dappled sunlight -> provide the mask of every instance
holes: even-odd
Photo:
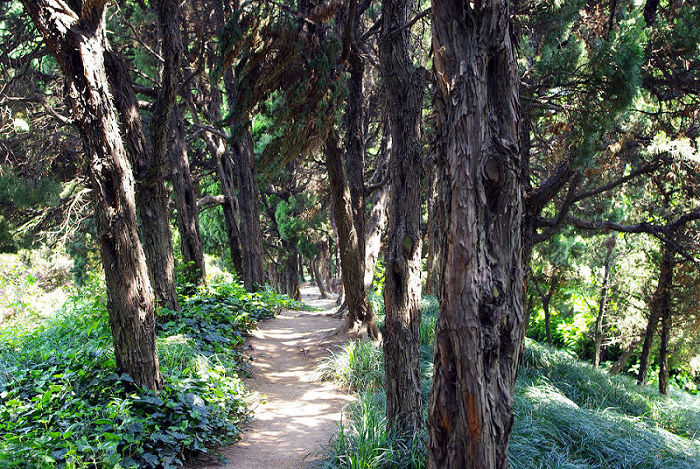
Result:
[[[338,390],[332,383],[316,381],[318,360],[330,354],[330,350],[337,350],[348,338],[343,336],[328,338],[327,333],[336,329],[341,321],[331,317],[323,310],[299,314],[295,311],[287,311],[272,320],[260,324],[259,328],[252,333],[248,343],[252,366],[252,376],[247,381],[247,387],[256,392],[260,400],[254,412],[254,419],[244,433],[240,442],[224,452],[229,461],[227,468],[270,468],[303,467],[308,456],[316,453],[329,442],[336,429],[344,406],[352,402],[354,397]],[[336,301],[332,298],[320,300],[310,306],[320,308],[319,304],[331,307]],[[305,286],[302,291],[306,296],[311,289]]]

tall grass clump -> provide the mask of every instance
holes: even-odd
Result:
[[[651,386],[638,386],[627,376],[612,376],[579,360],[571,353],[551,348],[528,339],[520,368],[514,400],[515,419],[509,447],[509,466],[518,469],[556,468],[561,469],[638,469],[697,469],[700,465],[700,398],[676,389],[668,396],[662,396]],[[350,358],[347,348],[325,363],[325,377],[348,384],[350,375],[360,398],[347,413],[348,422],[343,424],[328,452],[326,467],[359,469],[388,468],[425,468],[425,430],[413,435],[393,436],[385,416],[385,394],[378,377],[383,375],[383,361],[379,347],[366,344],[367,349],[372,350],[372,360],[365,360],[363,367],[353,368],[345,365]],[[438,303],[432,296],[423,299],[420,332],[423,400],[426,407],[432,379],[432,348]]]
[[[384,382],[384,374],[383,353],[381,347],[372,342],[359,340],[348,343],[339,351],[332,354],[319,365],[319,379],[333,381],[352,392],[381,389]]]

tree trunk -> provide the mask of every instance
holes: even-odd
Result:
[[[671,291],[673,280],[674,267],[673,260],[674,252],[664,245],[662,262],[667,273],[668,277],[660,301],[661,332],[660,337],[659,360],[660,364],[659,375],[659,392],[664,395],[668,394],[669,369],[668,364],[668,347],[672,325],[671,304]]]
[[[298,255],[298,263],[299,281],[303,283],[307,282],[306,281],[303,270],[304,266],[303,263],[303,258],[300,252]]]
[[[338,243],[340,254],[345,300],[348,310],[346,317],[346,328],[354,328],[358,325],[366,329],[369,336],[373,338],[379,338],[379,331],[375,323],[374,315],[364,285],[364,259],[361,244],[353,218],[350,190],[342,163],[337,133],[332,129],[325,141],[325,153],[335,224],[338,234]]]
[[[508,441],[513,422],[512,404],[517,370],[525,331],[524,284],[521,225],[522,215],[521,184],[518,144],[518,77],[511,35],[510,11],[506,0],[468,3],[459,1],[433,0],[433,48],[438,90],[445,109],[437,118],[446,156],[449,189],[446,241],[444,247],[443,278],[435,343],[434,376],[429,408],[429,468],[506,468]]]
[[[387,219],[388,187],[385,185],[375,190],[372,198],[373,204],[370,216],[366,226],[367,230],[365,238],[365,255],[364,280],[365,290],[369,292],[372,290],[374,275],[380,253],[382,236],[386,226]]]
[[[259,200],[254,174],[254,158],[251,125],[246,115],[241,115],[239,100],[239,90],[232,71],[228,69],[223,75],[230,115],[229,125],[231,130],[236,166],[236,170],[238,185],[238,202],[240,214],[240,238],[243,282],[248,291],[255,291],[264,284],[264,271],[262,237],[260,225]]]
[[[596,369],[600,366],[602,341],[603,337],[603,323],[607,304],[610,272],[612,261],[612,254],[615,244],[615,236],[613,235],[607,240],[607,251],[604,266],[604,275],[601,287],[601,293],[599,305],[599,310],[596,319],[594,334],[594,360],[593,364]]]
[[[291,298],[297,300],[301,300],[300,285],[299,273],[298,252],[296,246],[292,243],[282,241],[285,249],[284,257],[283,278],[284,293],[288,295]]]
[[[121,55],[115,52],[106,51],[104,58],[114,101],[124,126],[126,142],[136,179],[136,200],[142,226],[141,237],[148,267],[149,277],[157,298],[163,306],[173,310],[180,310],[175,286],[174,259],[167,202],[168,198],[164,183],[164,159],[166,155],[162,150],[161,144],[167,141],[167,135],[161,136],[163,132],[168,133],[170,128],[161,121],[168,113],[165,107],[170,98],[168,90],[170,84],[163,70],[163,84],[156,103],[156,111],[151,126],[153,147],[151,152],[147,143],[138,107],[138,103],[127,67]],[[172,62],[167,68],[168,72],[172,72]]]
[[[152,389],[160,389],[163,383],[155,343],[155,313],[153,292],[150,286],[144,253],[138,236],[133,178],[123,143],[119,134],[116,110],[111,100],[104,63],[104,51],[109,49],[105,27],[105,2],[95,1],[83,6],[80,13],[73,11],[63,1],[40,0],[23,2],[37,29],[43,35],[47,46],[62,68],[66,81],[66,95],[82,139],[85,153],[89,156],[89,169],[97,214],[97,225],[108,298],[108,309],[118,370],[129,374],[137,385]]]
[[[670,289],[672,282],[673,269],[672,262],[672,252],[664,245],[662,248],[662,257],[660,267],[658,284],[653,297],[650,303],[650,313],[644,339],[640,360],[640,365],[636,384],[641,385],[646,383],[650,361],[651,350],[658,323],[663,314],[665,301],[670,306]]]
[[[609,374],[619,374],[623,370],[629,359],[632,354],[641,341],[641,338],[635,337],[625,349],[614,365],[609,369]]]
[[[411,436],[423,425],[420,377],[419,329],[421,318],[420,302],[421,294],[421,273],[420,190],[422,175],[422,158],[420,144],[420,122],[422,107],[423,84],[420,76],[414,67],[409,54],[410,29],[403,26],[408,22],[412,4],[411,0],[389,0],[382,4],[382,30],[379,42],[381,70],[386,92],[392,141],[390,163],[391,187],[391,203],[389,213],[388,248],[386,259],[386,277],[384,293],[386,318],[383,346],[385,356],[387,421],[402,434]]]
[[[174,137],[171,143],[170,159],[171,167],[171,174],[170,179],[173,185],[173,193],[178,215],[178,221],[180,232],[182,256],[188,281],[195,285],[206,284],[206,273],[202,243],[199,226],[199,215],[197,205],[197,199],[190,169],[185,140],[185,133],[184,122],[180,113],[177,109],[173,117],[173,131]]]

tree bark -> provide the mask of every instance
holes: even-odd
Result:
[[[601,287],[601,293],[599,305],[599,310],[596,319],[594,333],[594,368],[600,367],[602,341],[603,337],[603,323],[607,304],[610,272],[612,261],[612,254],[615,244],[615,237],[613,234],[607,241],[607,249],[604,267],[604,275]]]
[[[433,47],[438,89],[445,112],[436,117],[446,156],[449,194],[440,306],[436,330],[433,386],[429,406],[429,468],[506,468],[508,441],[513,422],[513,395],[525,328],[524,293],[521,223],[522,219],[521,180],[518,144],[518,77],[512,40],[509,5],[505,0],[467,2],[444,0],[433,0]]]
[[[177,108],[172,120],[174,137],[171,143],[170,159],[171,167],[170,179],[173,185],[173,193],[178,215],[178,221],[180,232],[182,256],[188,281],[195,285],[206,284],[206,273],[202,243],[199,225],[199,213],[197,205],[197,199],[190,169],[185,139],[185,131],[183,119]]]
[[[672,260],[672,251],[665,244],[662,248],[662,257],[660,265],[659,278],[653,297],[650,303],[650,312],[643,343],[637,380],[637,384],[641,385],[646,383],[650,361],[651,350],[658,323],[664,312],[665,304],[670,308],[670,290],[672,282],[673,271]]]
[[[412,4],[411,0],[387,0],[382,5],[382,30],[379,41],[381,72],[385,87],[389,114],[392,143],[390,160],[391,190],[391,203],[389,211],[388,249],[386,257],[386,276],[384,294],[386,312],[383,347],[385,356],[387,421],[402,434],[411,436],[423,425],[420,377],[419,329],[421,318],[420,302],[421,294],[421,273],[420,190],[422,175],[422,158],[420,144],[420,122],[422,107],[423,83],[409,56],[409,43],[410,29],[403,26],[408,22]]]
[[[152,389],[160,389],[163,383],[155,343],[155,313],[153,292],[150,285],[144,252],[138,236],[133,177],[118,127],[117,114],[110,96],[103,52],[109,49],[105,26],[105,1],[84,2],[79,13],[70,9],[65,2],[46,0],[24,0],[24,5],[51,52],[57,60],[65,76],[67,99],[75,117],[74,122],[80,133],[85,152],[89,157],[89,172],[96,204],[98,232],[108,297],[108,309],[118,370],[129,374],[137,385]]]
[[[346,317],[346,328],[364,327],[371,338],[379,338],[379,331],[375,323],[374,315],[364,285],[364,260],[363,251],[360,247],[361,241],[353,220],[352,204],[349,186],[343,165],[336,131],[331,129],[325,143],[325,153],[335,224],[338,234],[338,243],[340,254],[345,300],[348,310]]]
[[[671,290],[673,282],[674,265],[673,258],[673,252],[664,245],[664,250],[662,262],[666,265],[665,269],[668,276],[666,286],[660,299],[661,332],[660,337],[659,360],[660,364],[659,375],[659,392],[664,395],[668,394],[669,380],[668,349],[672,324],[671,305]]]
[[[151,126],[152,136],[152,149],[149,149],[138,108],[138,103],[127,67],[120,54],[106,50],[104,57],[114,101],[125,130],[125,138],[136,180],[136,200],[142,226],[141,237],[148,267],[149,277],[157,298],[163,306],[173,310],[180,310],[175,286],[174,259],[167,201],[168,196],[164,183],[164,159],[166,155],[161,148],[162,143],[167,141],[169,126],[161,121],[168,115],[167,103],[170,99],[169,88],[170,84],[165,72],[171,73],[173,68],[172,62],[163,71],[162,91],[158,95],[155,114]],[[171,56],[168,62],[176,59]]]
[[[251,125],[247,115],[241,115],[239,99],[240,93],[233,72],[229,69],[224,74],[224,81],[230,115],[229,125],[231,130],[238,185],[238,200],[240,219],[240,239],[243,281],[246,289],[252,292],[264,285],[264,274],[262,236],[260,225],[259,198],[254,175],[254,157]]]

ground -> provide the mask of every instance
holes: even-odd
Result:
[[[331,316],[335,305],[335,298],[321,299],[317,287],[305,286],[301,289],[303,301],[319,310],[308,312],[286,310],[272,319],[261,323],[246,343],[246,349],[252,359],[252,376],[246,380],[247,388],[261,395],[263,400],[254,410],[254,419],[244,430],[240,441],[232,446],[224,448],[219,452],[228,460],[225,469],[277,469],[306,467],[322,457],[322,450],[336,431],[344,405],[352,401],[353,397],[329,382],[318,382],[316,378],[318,362],[347,341],[348,335],[330,335],[343,322]],[[222,468],[218,463],[193,463],[188,468]]]

